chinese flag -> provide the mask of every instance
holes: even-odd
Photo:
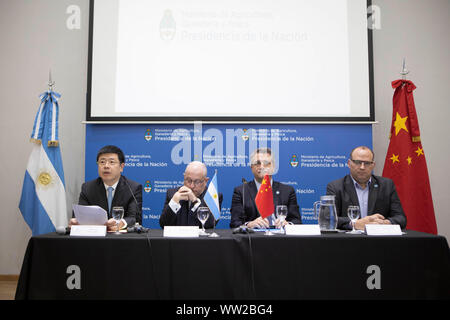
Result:
[[[437,234],[437,230],[428,173],[424,151],[421,144],[419,126],[413,96],[413,91],[416,87],[411,81],[405,80],[397,80],[392,82],[392,86],[395,90],[393,98],[393,113],[390,134],[390,142],[385,161],[383,176],[390,178],[394,181],[401,203],[407,217],[407,229],[430,233]]]
[[[269,175],[265,175],[257,194],[255,201],[258,210],[262,218],[265,218],[273,214],[274,210],[273,194],[271,185]]]

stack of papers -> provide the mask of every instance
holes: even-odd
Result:
[[[75,217],[80,225],[105,225],[108,219],[106,211],[102,208],[96,205],[92,206],[75,205],[74,203],[73,208]]]

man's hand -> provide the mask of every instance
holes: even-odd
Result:
[[[182,186],[174,195],[172,199],[173,200],[177,203],[180,204],[178,203],[182,200],[188,200],[192,202],[196,202],[197,200],[197,198],[191,189],[185,186]]]
[[[120,221],[118,228],[117,225],[116,220],[111,218],[104,224],[107,226],[107,230],[110,231],[116,231],[121,229],[124,225],[123,221]]]
[[[258,218],[252,221],[247,224],[247,227],[252,228],[269,228],[269,221],[266,219],[261,218],[263,217],[258,217]]]
[[[289,224],[288,221],[284,220],[282,224],[281,225],[280,221],[278,217],[275,221],[275,227],[278,228],[284,227],[285,225]]]
[[[69,226],[75,225],[79,225],[79,224],[76,218],[71,218],[69,221]]]
[[[370,215],[356,221],[355,225],[355,229],[364,230],[366,224],[391,224],[390,220],[386,219],[383,215],[376,213],[377,214]]]

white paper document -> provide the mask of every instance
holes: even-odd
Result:
[[[94,206],[89,206],[77,205],[73,204],[73,209],[75,217],[80,225],[105,225],[108,219],[106,211],[102,208],[96,205]]]
[[[309,224],[293,225],[289,225],[289,224],[285,226],[286,235],[321,235],[320,228],[318,224]]]
[[[166,237],[176,237],[195,238],[199,237],[199,227],[191,226],[165,226],[164,229],[163,236]]]
[[[99,237],[105,237],[107,232],[106,226],[102,225],[73,225],[71,228],[70,236],[79,236],[84,237],[82,236]]]
[[[402,232],[399,225],[398,224],[392,225],[385,225],[371,224],[367,224],[366,223],[365,228],[367,235],[372,236],[393,235],[402,235]]]

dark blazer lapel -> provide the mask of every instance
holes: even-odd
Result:
[[[121,176],[117,185],[112,202],[112,206],[114,206],[118,203],[121,203],[121,199],[124,195],[126,190],[123,188],[127,188],[127,187],[124,181],[124,178]]]
[[[372,177],[371,183],[369,189],[368,205],[368,209],[367,214],[370,215],[376,213],[375,210],[375,206],[378,195],[378,192],[380,188],[378,181],[373,174]]]
[[[272,184],[273,199],[274,205],[274,209],[281,203],[280,198],[281,194],[280,189],[279,191],[280,186],[279,182],[273,181]]]
[[[199,197],[201,201],[201,205],[199,206],[206,206],[207,208],[207,205],[205,201],[204,202],[204,197],[207,191],[207,188],[205,188],[205,190],[201,193],[200,197]]]
[[[255,181],[253,180],[246,185],[248,186],[247,191],[249,193],[251,201],[254,203],[258,191],[256,185]]]
[[[252,180],[246,185],[248,186],[243,185],[244,188],[246,188],[246,197],[245,202],[249,204],[249,205],[252,209],[251,211],[246,214],[250,215],[254,215],[252,216],[257,217],[259,216],[259,212],[256,205],[255,200],[258,191],[254,180]],[[254,213],[249,213],[252,212]]]
[[[97,202],[101,208],[102,207],[105,211],[107,211],[109,217],[108,209],[108,205],[107,201],[106,190],[102,179],[100,178],[98,178],[96,186],[97,186],[96,195],[97,193],[98,198],[98,202]]]
[[[358,205],[359,207],[359,203],[354,183],[350,175],[345,176],[344,190],[349,196],[351,203],[348,205]]]

